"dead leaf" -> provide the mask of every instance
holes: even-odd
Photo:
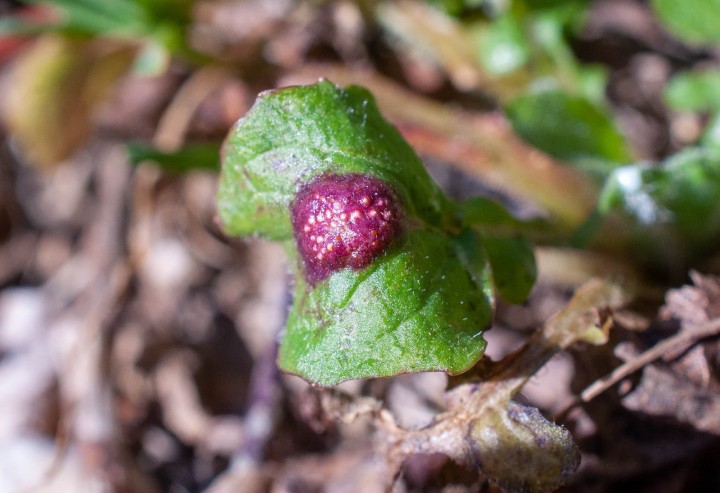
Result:
[[[694,271],[691,275],[693,284],[669,291],[666,297],[666,304],[660,309],[660,320],[665,323],[675,323],[680,325],[679,332],[670,339],[680,341],[665,351],[661,361],[645,366],[642,377],[637,387],[623,399],[623,404],[629,409],[656,416],[671,417],[681,423],[690,425],[701,431],[720,434],[720,376],[718,364],[720,360],[720,340],[716,337],[720,330],[717,322],[720,318],[720,277],[702,275]]]
[[[578,342],[600,344],[604,342],[609,318],[605,312],[626,303],[627,293],[618,286],[595,278],[580,288],[565,308],[552,317],[516,352],[490,366],[481,366],[482,382],[473,378],[479,375],[474,372],[450,383],[460,382],[447,394],[448,410],[436,416],[428,426],[420,429],[405,429],[397,425],[388,412],[380,412],[375,424],[385,432],[379,435],[390,470],[399,472],[404,462],[411,456],[441,454],[464,466],[477,468],[481,476],[509,491],[537,493],[555,491],[579,465],[580,455],[570,433],[565,429],[546,420],[537,409],[519,404],[512,399],[522,387],[554,354]]]
[[[97,104],[106,98],[119,77],[129,69],[136,50],[132,45],[101,39],[91,41],[67,38],[57,35],[44,35],[17,60],[5,97],[5,122],[29,162],[47,167],[70,156],[85,140],[91,130],[92,116]]]
[[[720,394],[688,383],[685,377],[659,365],[650,365],[645,368],[639,386],[631,393],[622,400],[623,404],[629,409],[655,416],[671,416],[681,423],[690,424],[698,430],[720,435]]]

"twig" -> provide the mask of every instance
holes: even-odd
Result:
[[[571,409],[580,403],[584,403],[590,401],[623,379],[670,352],[679,347],[690,346],[705,338],[720,334],[720,318],[715,318],[703,324],[688,327],[674,336],[667,339],[650,348],[631,360],[614,369],[610,374],[597,380],[583,390],[580,395],[565,407],[557,416],[564,416]]]
[[[163,114],[158,125],[153,141],[155,146],[162,151],[169,152],[177,151],[182,145],[193,115],[198,107],[206,97],[210,95],[228,76],[227,70],[217,65],[210,65],[195,71],[179,90]]]
[[[74,337],[72,346],[61,356],[63,365],[58,374],[62,410],[55,442],[55,454],[51,463],[42,474],[42,483],[29,487],[26,491],[36,491],[59,472],[72,442],[82,445],[108,442],[112,431],[112,422],[109,386],[105,380],[106,343],[109,331],[118,313],[130,281],[130,270],[123,256],[122,243],[124,214],[122,205],[126,194],[130,171],[122,148],[110,145],[99,148],[101,166],[94,171],[98,194],[95,213],[82,238],[82,250],[76,256],[80,268],[87,271],[87,280],[66,301],[69,274],[58,275],[43,286],[48,298],[55,301],[62,300],[60,311],[48,323],[50,330],[59,330],[57,326],[68,325]]]

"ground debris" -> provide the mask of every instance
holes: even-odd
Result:
[[[658,361],[644,367],[642,376],[636,388],[623,398],[623,404],[629,409],[655,416],[671,417],[679,422],[693,426],[697,430],[716,434],[720,434],[720,349],[720,288],[720,277],[692,272],[693,284],[669,291],[666,298],[666,304],[660,309],[660,320],[679,327],[678,332],[668,340],[676,342],[671,345],[667,345],[667,349]]]

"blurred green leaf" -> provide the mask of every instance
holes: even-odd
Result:
[[[720,151],[720,111],[717,111],[710,119],[701,138],[701,145],[710,148],[714,148]]]
[[[687,72],[682,72],[676,75],[671,79],[666,87],[664,97],[667,104],[673,109],[695,111],[720,111],[720,69]]]
[[[702,257],[720,249],[720,172],[720,150],[708,148],[692,148],[679,153],[660,165],[638,164],[617,168],[608,180],[599,201],[599,210],[608,216],[613,230],[604,233],[613,237],[607,241],[615,241],[618,248],[627,249],[648,265],[664,269],[671,274],[684,273],[688,265]]]
[[[522,303],[527,299],[537,279],[537,271],[532,244],[526,238],[518,236],[514,237],[491,235],[485,234],[483,238],[483,244],[491,266],[493,278],[493,284],[503,298],[512,303]]]
[[[499,203],[494,200],[483,197],[474,197],[460,203],[460,210],[461,220],[464,225],[468,227],[477,227],[485,231],[491,231],[495,233],[503,231],[513,233],[536,226],[541,227],[544,223],[536,221],[531,222],[523,221],[514,217],[508,210]]]
[[[130,35],[145,31],[149,20],[146,11],[134,0],[109,0],[105,1],[87,0],[36,0],[32,3],[44,5],[49,5],[59,8],[62,15],[61,25],[64,31],[94,35]]]
[[[535,283],[537,275],[533,246],[525,237],[521,237],[518,233],[531,234],[545,232],[552,228],[545,220],[535,219],[526,221],[515,218],[499,203],[483,197],[476,197],[460,203],[460,212],[463,225],[481,231],[483,243],[493,274],[493,284],[503,298],[513,303],[520,303],[525,301]]]
[[[543,71],[536,71],[535,80],[546,78],[543,84],[551,83],[575,94],[580,94],[596,104],[603,104],[606,81],[606,70],[598,65],[583,65],[577,60],[571,47],[569,38],[579,31],[585,20],[587,1],[570,1],[559,1],[539,2],[542,6],[526,15],[528,28],[538,60],[548,59],[550,63]]]
[[[459,203],[459,217],[463,227],[468,227],[481,231],[483,235],[506,236],[515,236],[520,234],[530,236],[557,235],[553,222],[542,218],[519,219],[512,215],[505,207],[495,200],[484,197],[474,197]]]
[[[530,55],[530,51],[527,40],[523,32],[522,27],[514,16],[507,14],[486,25],[484,29],[480,30],[477,39],[478,47],[477,52],[483,67],[490,73],[494,75],[502,75],[514,71],[526,63]]]
[[[182,173],[197,169],[215,170],[219,170],[220,166],[219,159],[220,145],[216,143],[202,143],[188,144],[178,151],[170,153],[160,151],[151,146],[138,142],[134,142],[127,145],[128,154],[130,161],[134,164],[138,164],[145,161],[152,161],[168,171]]]
[[[624,139],[605,110],[581,96],[576,96],[560,90],[546,90],[523,94],[508,103],[505,109],[514,129],[520,136],[533,145],[553,156],[577,164],[587,160],[606,162],[605,166],[609,169],[631,160],[631,154]]]
[[[608,72],[606,68],[598,64],[594,65],[585,64],[576,68],[577,87],[579,94],[581,94],[597,106],[603,104],[605,100],[605,94],[608,78]]]
[[[529,7],[533,9],[548,9],[560,7],[567,7],[572,6],[576,8],[585,8],[590,4],[592,0],[524,0],[523,4],[524,2]]]
[[[720,0],[687,0],[683,1],[671,0],[652,0],[651,4],[655,13],[668,29],[685,41],[699,44],[720,42]]]
[[[141,59],[135,64],[139,68],[157,73],[162,64],[159,47],[170,53],[193,59],[200,57],[190,49],[186,41],[186,31],[191,19],[192,0],[62,0],[33,0],[33,3],[58,8],[61,19],[58,24],[40,25],[27,24],[25,29],[93,37],[108,37],[119,38],[137,44],[149,44],[148,48],[140,53]]]
[[[435,6],[451,16],[460,18],[465,16],[477,14],[486,14],[488,9],[492,9],[492,5],[488,6],[488,4],[498,3],[493,1],[483,0],[427,0],[428,3]]]
[[[135,58],[133,65],[133,70],[137,75],[151,77],[160,75],[166,71],[170,63],[170,53],[163,45],[154,41],[150,41],[145,43]]]

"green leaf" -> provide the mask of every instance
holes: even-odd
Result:
[[[683,151],[659,166],[637,164],[617,169],[608,179],[599,202],[599,210],[609,216],[612,231],[608,232],[618,242],[617,247],[630,251],[647,264],[665,269],[666,273],[673,274],[684,273],[688,265],[707,255],[718,251],[720,232],[720,149],[696,148]]]
[[[349,379],[388,376],[410,372],[442,370],[454,374],[467,370],[481,357],[486,344],[481,334],[492,316],[492,290],[488,268],[477,238],[469,230],[454,238],[423,230],[413,230],[397,249],[380,258],[361,272],[346,269],[338,272],[311,290],[296,266],[295,301],[288,317],[287,330],[281,346],[278,361],[283,370],[300,376],[320,386],[330,386]],[[296,260],[293,245],[289,249],[292,260]]]
[[[548,9],[562,7],[569,7],[569,6],[586,8],[585,7],[589,4],[591,0],[525,0],[524,4],[527,4],[529,8],[534,9]]]
[[[364,173],[371,174],[388,182],[400,196],[408,214],[437,227],[448,220],[451,204],[430,178],[419,159],[397,131],[382,118],[369,91],[355,86],[343,90],[327,81],[311,86],[300,86],[262,93],[249,113],[238,122],[229,135],[223,150],[225,157],[218,191],[218,212],[225,229],[232,235],[247,235],[258,234],[274,240],[283,240],[293,237],[288,210],[298,188],[316,176],[327,173]]]
[[[510,14],[506,14],[495,20],[479,33],[478,40],[478,55],[483,66],[490,74],[501,75],[509,73],[521,67],[529,59],[530,50],[521,26],[516,18]]]
[[[519,232],[532,233],[540,233],[550,230],[551,226],[547,222],[537,219],[526,221],[515,218],[500,204],[488,198],[476,197],[460,203],[460,211],[462,224],[482,232],[483,244],[491,266],[493,275],[493,284],[503,298],[513,303],[520,303],[526,300],[537,278],[537,271],[532,244],[525,237],[519,236]]]
[[[553,225],[546,220],[540,219],[521,220],[515,217],[503,206],[494,200],[484,197],[474,197],[460,203],[458,210],[460,221],[464,227],[477,228],[483,232],[498,235],[513,235],[521,233],[541,233],[552,229]]]
[[[36,4],[56,7],[60,14],[59,23],[48,25],[35,25],[28,21],[25,26],[20,22],[19,27],[29,31],[52,32],[89,37],[112,37],[144,45],[136,64],[139,73],[156,75],[166,68],[170,54],[182,56],[189,60],[197,62],[203,58],[187,46],[186,32],[191,19],[191,11],[194,0],[55,0],[32,0]],[[19,29],[17,25],[0,23],[0,30],[9,28]]]
[[[720,111],[717,111],[710,119],[701,138],[701,145],[720,151]]]
[[[505,109],[515,131],[528,142],[555,157],[577,164],[589,161],[596,163],[601,160],[609,171],[617,164],[631,161],[631,154],[624,139],[618,131],[606,111],[587,99],[558,90],[546,90],[544,91],[527,93],[519,96],[510,102]]]
[[[295,87],[263,93],[248,114],[232,130],[223,149],[223,163],[218,192],[218,213],[226,231],[236,236],[253,234],[284,241],[295,276],[294,299],[278,358],[281,369],[298,375],[316,385],[329,386],[353,378],[381,377],[416,371],[447,371],[454,374],[466,370],[480,358],[486,345],[481,334],[491,321],[494,298],[489,265],[478,235],[458,222],[457,205],[446,198],[430,178],[419,159],[394,128],[383,120],[370,93],[358,87],[342,89],[326,81],[311,86]],[[303,259],[298,256],[289,213],[298,190],[316,177],[329,173],[371,176],[383,180],[397,196],[405,217],[401,236],[366,267],[333,269],[326,277],[308,284]]]
[[[218,170],[220,166],[219,163],[219,156],[220,146],[216,143],[202,143],[188,144],[181,149],[175,152],[168,153],[160,151],[150,146],[137,142],[131,142],[127,147],[129,158],[134,165],[144,161],[150,161],[154,162],[166,170],[179,173],[187,172],[195,169]]]
[[[654,11],[667,28],[685,41],[701,44],[708,43],[716,43],[720,41],[720,0],[687,0],[683,1],[671,0],[652,0],[651,4]]]
[[[483,245],[487,254],[492,270],[493,278],[493,284],[503,298],[512,303],[522,303],[528,298],[537,278],[537,270],[532,245],[526,238],[517,236],[516,237],[483,235]]]
[[[605,100],[605,92],[608,81],[608,72],[607,68],[598,64],[585,64],[581,65],[577,64],[575,68],[575,74],[577,81],[577,91],[591,102],[597,106],[602,105]]]
[[[674,76],[666,87],[664,97],[667,104],[673,109],[695,111],[720,111],[720,69],[689,72],[682,72]]]
[[[67,32],[80,33],[94,35],[111,35],[121,34],[126,35],[142,33],[147,30],[148,21],[147,14],[142,7],[132,0],[109,0],[105,2],[99,2],[95,0],[37,0],[33,3],[56,6],[62,13],[62,31]]]
[[[488,6],[485,0],[427,0],[427,3],[435,6],[451,16],[459,18],[471,14],[484,13]]]

